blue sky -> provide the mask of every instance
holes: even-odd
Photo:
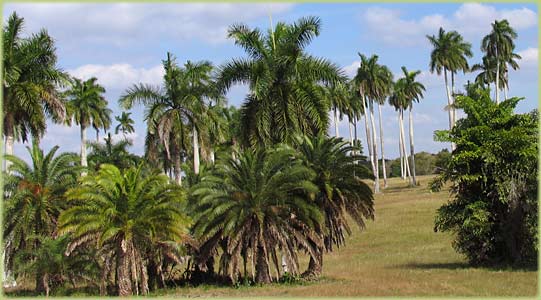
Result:
[[[301,3],[255,4],[200,3],[196,4],[135,4],[17,3],[4,5],[4,19],[15,10],[21,16],[25,18],[27,34],[45,27],[56,40],[60,66],[71,74],[84,79],[94,76],[107,90],[106,97],[115,116],[121,113],[117,103],[120,94],[132,84],[141,82],[160,85],[162,73],[161,60],[165,58],[167,51],[172,52],[180,63],[190,60],[209,60],[218,66],[232,58],[245,56],[242,50],[225,37],[228,26],[236,22],[243,22],[252,27],[269,28],[269,13],[274,22],[292,22],[303,16],[314,15],[322,19],[322,32],[307,49],[311,54],[329,59],[345,69],[346,74],[353,74],[358,66],[358,52],[368,55],[378,54],[380,63],[388,66],[398,79],[401,65],[411,70],[421,70],[420,81],[424,83],[427,89],[424,99],[414,107],[416,151],[436,152],[449,146],[432,140],[434,130],[447,128],[447,113],[443,110],[446,100],[443,78],[428,72],[430,46],[424,35],[436,34],[441,25],[447,30],[457,30],[471,43],[474,55],[469,64],[481,61],[480,41],[490,30],[490,23],[497,19],[506,18],[517,31],[516,50],[523,58],[520,62],[521,70],[510,72],[510,96],[526,97],[518,106],[518,112],[526,112],[538,107],[538,10],[534,4],[459,4],[377,4],[365,3],[343,4],[336,3],[320,4]],[[79,128],[50,124],[41,145],[46,149],[59,144],[62,151],[79,151]],[[398,157],[398,131],[395,111],[387,105],[383,110],[384,138],[387,157]],[[133,151],[142,155],[145,131],[142,108],[135,108],[132,115],[136,123],[136,132],[131,137],[134,141]],[[237,85],[228,93],[229,103],[237,106],[242,102],[247,89]],[[456,81],[460,85],[474,78],[475,74],[461,74]],[[27,157],[23,144],[17,143],[15,149],[17,155]],[[339,124],[340,134],[345,137],[349,133],[345,120]],[[357,132],[365,132],[361,122]],[[95,137],[94,131],[88,131],[88,137]]]

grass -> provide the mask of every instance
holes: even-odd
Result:
[[[186,287],[155,292],[154,295],[201,297],[277,296],[282,297],[296,296],[303,297],[317,296],[321,297],[340,296],[479,296],[487,297],[502,296],[535,296],[537,292],[537,272],[533,270],[515,270],[491,268],[471,268],[462,256],[456,253],[452,247],[452,235],[447,233],[435,233],[433,229],[435,210],[450,198],[447,191],[432,193],[426,188],[430,176],[420,176],[421,185],[411,189],[400,179],[393,178],[389,182],[389,186],[382,194],[376,195],[375,204],[376,216],[374,221],[369,221],[363,233],[356,229],[347,241],[347,245],[324,257],[324,277],[318,282],[299,285],[274,284],[258,287],[241,287],[237,288],[208,286]]]

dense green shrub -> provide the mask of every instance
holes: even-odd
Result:
[[[457,145],[446,167],[432,185],[433,189],[439,189],[445,181],[449,181],[454,198],[438,210],[435,222],[435,230],[456,232],[454,246],[457,251],[466,255],[472,264],[512,263],[511,264],[535,263],[537,256],[537,212],[538,120],[537,111],[526,114],[516,114],[512,112],[521,99],[515,98],[504,101],[498,105],[492,102],[488,91],[480,89],[470,89],[468,96],[457,96],[456,106],[463,109],[467,116],[457,122],[452,131],[436,131],[436,140],[453,142]]]

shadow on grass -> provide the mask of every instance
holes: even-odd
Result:
[[[396,265],[391,268],[404,269],[419,269],[423,270],[442,269],[450,270],[471,269],[480,269],[494,271],[519,272],[524,272],[537,271],[538,269],[536,265],[521,265],[515,266],[507,264],[501,264],[486,266],[476,266],[463,262],[439,263],[421,263],[414,262],[406,264]]]

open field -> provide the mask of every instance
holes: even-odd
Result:
[[[382,194],[377,195],[375,203],[376,217],[374,221],[368,222],[366,231],[360,233],[357,229],[348,240],[346,246],[324,257],[324,277],[320,282],[303,285],[293,285],[273,284],[261,287],[220,288],[211,286],[201,286],[193,288],[179,288],[175,290],[159,291],[155,295],[202,297],[216,296],[227,297],[251,296],[378,296],[534,296],[537,292],[537,272],[532,270],[507,270],[476,268],[469,267],[464,259],[451,248],[452,238],[450,234],[433,232],[433,222],[436,209],[449,198],[447,192],[432,193],[426,188],[430,177],[420,177],[421,187],[409,189],[401,179],[391,179],[389,188]]]

